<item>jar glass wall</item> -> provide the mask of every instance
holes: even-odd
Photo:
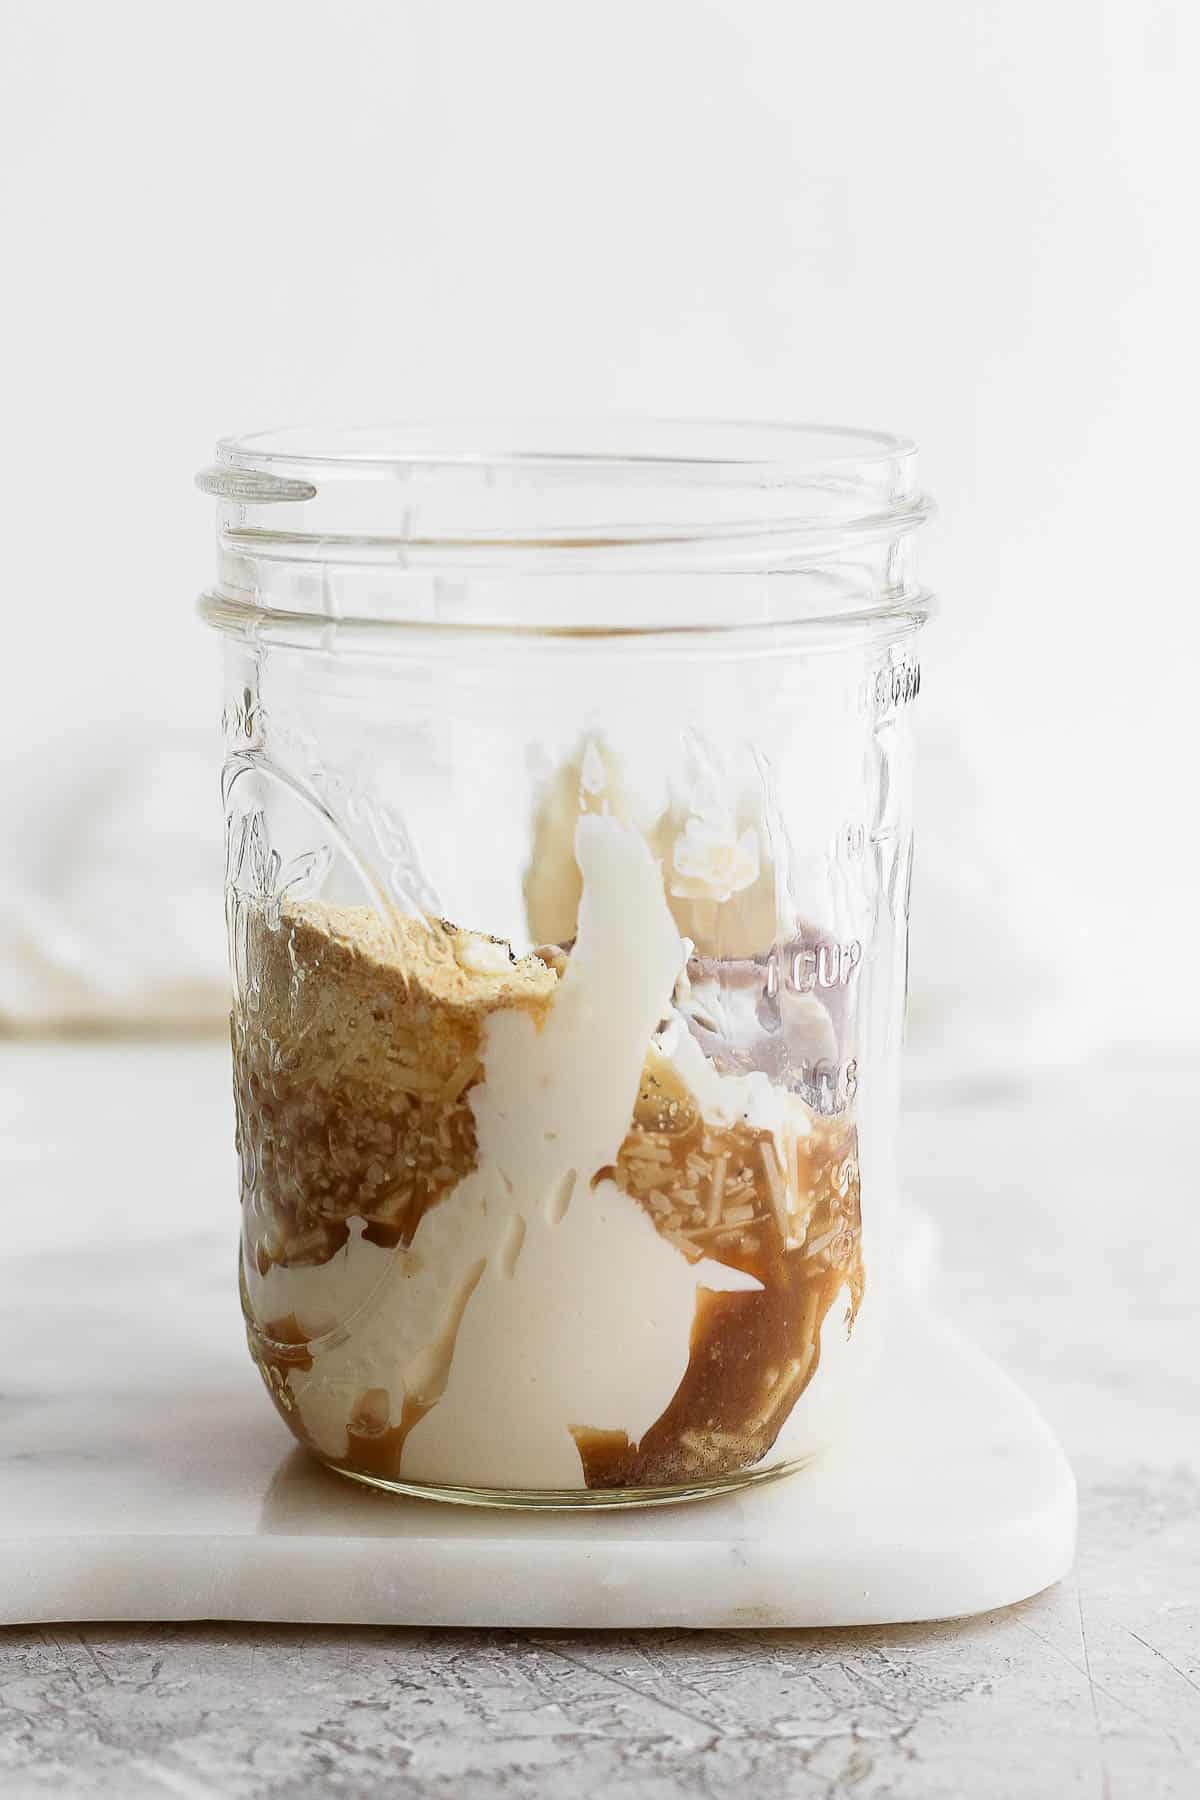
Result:
[[[202,609],[224,635],[229,939],[234,982],[232,1036],[242,1208],[242,1297],[252,1355],[286,1424],[343,1473],[412,1493],[507,1504],[643,1504],[733,1487],[796,1467],[849,1428],[879,1351],[894,1260],[889,1244],[911,849],[909,706],[919,687],[913,640],[929,606],[913,575],[909,536],[925,513],[907,443],[870,434],[783,428],[602,423],[275,433],[224,443],[200,484],[219,499],[219,576]]]

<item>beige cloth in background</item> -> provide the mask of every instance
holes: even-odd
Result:
[[[911,913],[906,1078],[921,1084],[1020,1082],[1036,1072],[1080,1060],[1125,1034],[1125,995],[1106,982],[1105,932],[1098,900],[1065,884],[1062,874],[1031,849],[1002,780],[1010,740],[1002,728],[991,728],[974,712],[969,720],[929,709],[917,722],[917,821]]]
[[[16,847],[0,876],[0,1029],[50,1032],[83,1028],[159,1028],[209,1030],[223,1028],[229,1006],[222,903],[223,843],[218,774],[220,750],[210,741],[180,740],[144,747],[103,740],[65,747],[60,757],[39,759],[37,789],[8,787],[6,838]]]

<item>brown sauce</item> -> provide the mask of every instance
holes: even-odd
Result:
[[[709,1134],[694,1117],[678,1131],[671,1168],[693,1174],[686,1158],[700,1141],[711,1172],[686,1192],[696,1198],[655,1211],[644,1189],[633,1188],[630,1170],[646,1165],[637,1125],[626,1141],[613,1177],[639,1200],[671,1238],[688,1233],[690,1219],[711,1217],[712,1164],[731,1169],[761,1167],[751,1203],[734,1183],[735,1202],[724,1207],[723,1222],[753,1206],[750,1218],[726,1231],[699,1224],[690,1231],[693,1249],[753,1275],[763,1286],[754,1292],[698,1292],[687,1370],[666,1410],[635,1445],[621,1432],[584,1425],[573,1429],[588,1487],[665,1486],[718,1477],[758,1463],[769,1453],[783,1425],[819,1366],[821,1329],[841,1290],[849,1289],[846,1328],[851,1329],[863,1292],[860,1198],[856,1133],[849,1124],[821,1122],[793,1148],[803,1193],[787,1195],[786,1223],[803,1220],[803,1240],[790,1249],[779,1219],[777,1195],[762,1166],[760,1137],[743,1124]],[[665,1174],[655,1192],[671,1198],[675,1192]],[[645,1080],[639,1110],[644,1119],[648,1109]]]

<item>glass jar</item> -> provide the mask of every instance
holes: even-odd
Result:
[[[223,441],[199,485],[218,500],[218,577],[201,610],[224,637],[229,940],[234,984],[232,1033],[242,1211],[242,1295],[251,1352],[285,1424],[343,1474],[407,1494],[504,1505],[628,1505],[700,1496],[792,1471],[848,1429],[878,1353],[896,1261],[889,1244],[911,853],[909,706],[919,687],[914,638],[930,607],[912,572],[911,535],[926,514],[909,443],[874,433],[808,427],[610,422],[286,430]]]

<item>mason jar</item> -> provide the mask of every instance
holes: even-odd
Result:
[[[508,1506],[636,1506],[696,1497],[792,1472],[863,1421],[862,1401],[885,1334],[897,1259],[890,1237],[911,857],[910,714],[920,684],[915,639],[931,604],[914,575],[913,533],[926,514],[909,442],[873,432],[803,426],[609,421],[283,430],[223,440],[199,485],[218,500],[218,572],[201,610],[224,639],[228,935],[233,979],[232,1050],[241,1192],[241,1290],[250,1350],[283,1423],[320,1458],[349,1477],[403,1494]]]

